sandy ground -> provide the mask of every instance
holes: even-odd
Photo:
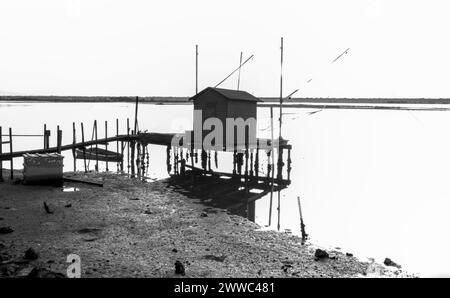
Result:
[[[259,227],[245,218],[227,214],[224,210],[208,208],[174,191],[166,181],[147,183],[115,174],[76,173],[78,177],[103,180],[104,187],[75,183],[65,183],[65,187],[78,187],[79,191],[63,192],[61,188],[48,186],[28,186],[8,181],[0,184],[0,227],[11,227],[14,232],[0,235],[0,276],[7,277],[26,276],[34,268],[46,269],[50,272],[65,274],[67,269],[66,257],[70,254],[78,254],[81,258],[82,277],[176,277],[174,263],[179,260],[185,267],[186,277],[347,277],[364,276],[369,265],[337,251],[329,251],[331,258],[316,261],[314,255],[316,248],[311,245],[301,245],[300,239],[289,234],[266,231],[258,231]],[[22,261],[24,253],[30,247],[39,252],[39,259],[32,261]],[[43,205],[45,201],[53,214],[47,213]]]

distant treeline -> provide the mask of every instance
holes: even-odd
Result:
[[[365,104],[450,104],[450,98],[292,98],[283,102],[298,103],[342,103]],[[135,96],[61,96],[0,96],[0,101],[52,102],[135,102]],[[176,104],[189,103],[189,97],[178,97],[155,96],[151,97],[139,97],[139,102],[147,103]],[[279,102],[279,98],[271,97],[260,97],[264,102],[271,103],[275,103]]]

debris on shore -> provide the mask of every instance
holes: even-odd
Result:
[[[179,276],[198,277],[352,277],[365,275],[369,264],[354,258],[350,258],[339,252],[333,252],[332,258],[327,251],[318,249],[309,243],[302,245],[301,238],[291,234],[272,231],[262,231],[258,225],[241,216],[233,215],[216,208],[209,210],[206,217],[200,216],[206,208],[200,202],[172,189],[167,181],[163,180],[147,183],[121,175],[109,173],[77,173],[80,179],[101,179],[105,184],[102,188],[87,184],[77,192],[61,192],[59,188],[49,186],[36,188],[8,183],[0,183],[0,200],[15,210],[15,217],[4,217],[1,240],[3,247],[0,254],[4,260],[16,260],[7,264],[3,261],[0,267],[0,276],[14,277],[20,274],[35,277],[62,277],[68,268],[67,256],[73,253],[81,257],[81,277],[175,277],[174,272]],[[22,253],[29,248],[39,252],[36,260],[25,260]],[[51,216],[42,211],[42,197],[51,210],[59,210]],[[334,258],[333,262],[315,262],[316,258],[321,259]],[[78,208],[62,208],[69,202]]]
[[[389,258],[385,258],[384,263],[384,265],[398,268],[399,270],[401,267],[402,266],[398,264],[393,261]]]

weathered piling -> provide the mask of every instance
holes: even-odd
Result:
[[[277,180],[282,180],[282,173],[284,164],[283,159],[283,149],[280,147],[279,146],[278,153],[277,171]]]
[[[46,124],[44,124],[44,141],[43,148],[45,149],[49,148],[47,146],[47,133]]]
[[[305,229],[305,227],[303,219],[301,205],[300,201],[300,197],[297,197],[298,206],[299,210],[300,222],[300,227],[302,238],[302,244],[304,244],[307,239],[307,235]]]
[[[62,129],[61,131],[58,125],[57,128],[57,153],[61,154],[62,138]]]
[[[73,167],[75,173],[76,171],[76,149],[74,148],[72,149],[73,161]],[[73,124],[73,144],[76,144],[76,126],[74,121]]]
[[[171,146],[167,145],[166,148],[166,161],[167,171],[169,175],[171,174],[172,166],[170,160],[171,150]]]
[[[119,160],[120,153],[119,150],[119,142],[117,139],[116,144],[116,154],[117,160]],[[119,134],[119,119],[116,119],[116,138]],[[120,163],[118,162],[116,164],[117,168],[117,172],[119,172],[120,171],[119,166]]]
[[[257,142],[257,146],[256,151],[254,167],[255,175],[257,178],[259,175],[259,142]]]
[[[46,129],[48,128],[47,127],[45,123],[44,125],[44,149],[48,149],[50,146],[50,141],[51,131]]]
[[[108,123],[109,122],[105,121],[105,139],[109,138],[108,137]],[[108,164],[108,159],[106,159],[106,170],[108,173],[109,169]],[[105,150],[108,151],[108,142],[105,142]]]
[[[134,162],[135,156],[135,141],[130,141],[129,143],[131,154],[130,164],[131,168],[131,177],[134,178],[135,176],[135,166]],[[131,131],[131,134],[134,135],[134,131]]]
[[[9,144],[11,156],[10,159],[10,179],[12,180],[14,178],[13,157],[12,153],[13,153],[12,133],[12,128],[9,128]]]
[[[84,125],[82,121],[81,124],[82,140],[82,145],[83,157],[85,173],[89,172],[88,171],[86,160],[86,149],[85,145],[84,130]]]
[[[130,174],[130,142],[127,142],[127,173]],[[127,136],[131,135],[130,134],[130,127],[129,118],[127,118]]]
[[[95,146],[96,150],[95,154],[96,160],[95,170],[98,171],[99,171],[99,167],[98,150],[98,129],[97,120],[94,120],[94,135],[96,143]]]
[[[290,174],[292,169],[291,162],[292,164],[291,155],[291,150],[289,147],[288,152],[288,156],[287,163],[288,161],[287,170],[287,180],[290,180]]]
[[[278,193],[278,204],[277,211],[278,215],[277,230],[280,231],[281,215],[281,190],[279,190]]]

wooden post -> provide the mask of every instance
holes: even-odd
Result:
[[[47,130],[46,124],[44,124],[44,149],[48,149],[50,146],[50,134],[51,136],[50,130]]]
[[[127,144],[127,172],[129,175],[130,171],[130,142],[128,139]],[[130,134],[130,131],[129,118],[127,118],[127,136],[131,135]]]
[[[58,125],[57,128],[57,153],[61,154],[62,138],[62,129],[61,131]]]
[[[2,171],[3,167],[3,161],[4,160],[0,159],[0,182],[1,182],[5,181],[3,179],[3,169]],[[0,156],[2,153],[2,128],[0,125]]]
[[[105,121],[105,139],[109,138],[108,137],[108,134],[107,121]],[[106,158],[106,169],[107,173],[109,170],[108,165],[108,161]],[[108,141],[106,141],[105,148],[107,152],[108,150]]]
[[[255,176],[258,177],[259,175],[259,142],[257,139],[257,144],[255,160],[254,168],[255,172]]]
[[[281,190],[279,190],[278,193],[278,209],[277,207],[278,217],[277,230],[280,231],[280,220],[281,216],[280,218],[281,210]]]
[[[237,173],[237,153],[236,149],[234,149],[233,154],[233,175],[236,175]]]
[[[254,158],[254,154],[253,149],[251,149],[250,154],[250,176],[254,176],[253,166]]]
[[[288,151],[288,156],[287,163],[288,161],[287,174],[287,179],[289,182],[290,178],[290,175],[292,167],[291,166],[292,161],[291,158],[291,148],[289,148]]]
[[[196,45],[196,75],[195,84],[196,82],[195,91],[197,95],[198,93],[198,45]]]
[[[268,224],[269,228],[271,226],[272,214],[273,198],[273,188],[270,193],[270,197],[269,210],[269,215]]]
[[[12,180],[14,177],[13,161],[13,157],[12,152],[13,154],[12,136],[12,128],[9,128],[9,144],[11,156],[10,161],[10,179]]]
[[[166,148],[166,161],[167,171],[170,176],[171,173],[171,169],[170,156],[171,147],[168,145]]]
[[[305,226],[303,221],[301,205],[300,201],[300,197],[297,197],[299,211],[300,219],[300,227],[302,238],[302,244],[304,244],[307,238],[307,235],[305,230]]]
[[[95,146],[95,150],[96,162],[95,169],[98,173],[99,170],[99,166],[98,151],[98,131],[97,120],[94,120],[94,135],[96,143]]]
[[[138,132],[138,106],[139,98],[140,97],[136,96],[135,109],[135,116],[134,133],[137,134]]]
[[[277,180],[281,181],[282,180],[283,164],[284,166],[283,157],[283,149],[279,144],[278,155],[277,172]]]
[[[130,143],[131,151],[131,158],[130,162],[131,166],[131,177],[134,178],[135,176],[135,168],[134,164],[135,150],[135,141],[131,141]],[[132,136],[134,133],[134,131],[131,131]]]
[[[116,118],[116,138],[119,134],[119,120],[120,119]],[[119,141],[117,140],[116,142],[117,160],[119,160],[119,153],[120,155],[119,148]],[[119,172],[119,161],[117,161],[117,172]]]
[[[280,104],[279,111],[280,115],[279,116],[279,140],[281,140],[282,122],[282,115],[283,93],[283,53],[284,49],[283,44],[283,37],[281,37],[281,54],[280,73],[280,91],[279,106]]]
[[[49,148],[47,146],[47,133],[46,124],[44,124],[44,149],[45,149]]]
[[[84,125],[82,121],[81,123],[82,140],[83,159],[84,163],[85,173],[87,173],[88,172],[86,160],[86,153],[84,133]]]
[[[73,158],[74,173],[75,171],[76,173],[76,152],[74,147],[72,150]],[[76,129],[75,122],[73,122],[73,144],[76,144]]]

